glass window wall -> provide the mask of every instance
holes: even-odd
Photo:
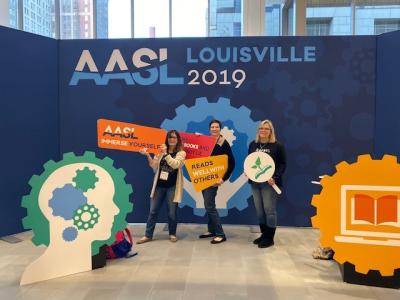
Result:
[[[208,0],[172,0],[172,37],[203,37],[207,36],[208,4]]]
[[[94,37],[93,14],[93,0],[60,0],[60,39],[86,39]]]
[[[55,37],[55,27],[54,10],[55,4],[54,0],[23,0],[23,30],[29,32],[49,37]],[[15,24],[17,24],[17,17],[15,17]],[[17,1],[13,1],[15,2],[15,7],[17,7]],[[17,8],[15,8],[15,12],[17,12]]]
[[[134,0],[134,37],[138,38],[153,37],[169,37],[170,26],[169,25],[169,0]]]
[[[282,11],[285,0],[265,0],[265,35],[270,36],[277,36],[282,35],[282,24],[283,20],[282,15],[283,11]]]
[[[356,2],[355,11],[355,35],[370,35],[379,34],[400,29],[398,25],[400,17],[400,1],[387,1],[383,0],[379,1],[360,1],[360,0]]]
[[[379,20],[381,19],[375,19],[374,22],[374,34],[376,35],[392,31],[400,30],[400,19],[385,19]]]
[[[310,27],[310,32],[314,35],[352,35],[352,9],[351,0],[307,0],[306,17],[307,31]],[[318,24],[319,20],[323,20],[324,24]],[[329,24],[326,23],[329,19]]]
[[[17,0],[9,0],[9,20],[10,20],[9,24],[11,28],[18,28],[18,9]]]
[[[131,0],[109,0],[108,7],[108,38],[129,38],[132,36],[131,15]],[[97,12],[97,19],[99,18],[99,14]]]
[[[227,36],[241,36],[242,26],[242,4],[241,0],[209,0],[210,9],[209,24],[209,36],[216,36],[220,37]]]
[[[65,39],[110,38],[150,38],[155,37],[240,36],[243,30],[242,21],[243,16],[242,9],[243,2],[253,0],[4,0],[9,2],[9,26],[15,28],[46,36]],[[400,0],[307,0],[306,15],[307,35],[373,35],[400,29]],[[264,12],[265,20],[260,31],[264,28],[265,35],[273,36],[286,35],[294,35],[294,19],[297,0],[265,0]]]
[[[307,21],[306,25],[307,29],[307,35],[310,36],[319,36],[330,35],[332,19],[330,18],[308,18]]]

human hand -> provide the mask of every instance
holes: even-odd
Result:
[[[147,148],[144,148],[140,150],[139,153],[143,155],[148,155]]]
[[[160,148],[161,152],[164,154],[168,153],[167,152],[167,146],[164,144],[162,144]]]
[[[222,178],[218,178],[220,179],[212,186],[214,187],[218,187],[224,183],[224,180]]]

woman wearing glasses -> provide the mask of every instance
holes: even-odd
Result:
[[[147,222],[145,236],[140,239],[137,244],[152,241],[158,214],[163,202],[167,200],[168,214],[169,239],[172,243],[177,241],[176,233],[177,223],[176,217],[177,205],[181,201],[183,190],[183,177],[182,168],[186,155],[183,149],[181,138],[179,134],[175,129],[168,131],[165,143],[161,148],[161,153],[152,157],[147,151],[145,148],[140,152],[147,157],[150,166],[155,172],[151,194],[151,202],[150,211]]]
[[[276,229],[277,221],[276,204],[278,195],[272,187],[275,183],[280,188],[282,184],[282,176],[286,167],[286,159],[285,150],[282,144],[277,141],[273,125],[270,120],[263,120],[260,124],[257,130],[256,139],[249,144],[248,154],[259,151],[264,152],[271,156],[275,164],[275,172],[271,179],[267,182],[258,183],[249,180],[251,187],[257,216],[261,231],[261,236],[253,241],[253,243],[258,245],[259,248],[266,248],[274,245],[274,238]]]

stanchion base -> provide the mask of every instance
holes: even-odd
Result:
[[[400,269],[396,269],[393,276],[381,276],[379,272],[375,270],[371,270],[366,274],[359,273],[355,271],[355,266],[347,262],[340,266],[339,264],[343,280],[345,282],[353,284],[372,286],[383,287],[387,288],[400,289]]]

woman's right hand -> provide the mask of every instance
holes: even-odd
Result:
[[[139,151],[140,154],[148,156],[147,148],[144,148]]]

